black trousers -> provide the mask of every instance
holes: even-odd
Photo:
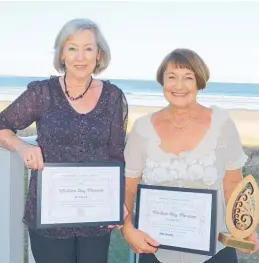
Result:
[[[218,253],[208,260],[203,263],[238,263],[237,257],[235,249],[227,247],[218,252]],[[160,263],[162,262],[158,261],[154,254],[141,254],[139,258],[139,263]],[[174,262],[177,263],[179,262]],[[173,261],[171,262],[173,263]]]
[[[110,233],[103,236],[91,237],[76,237],[65,239],[53,239],[44,237],[29,229],[29,233],[32,253],[36,262],[37,263],[108,263],[108,252],[110,241]]]

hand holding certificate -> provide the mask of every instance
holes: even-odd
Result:
[[[71,164],[45,164],[45,168],[42,172],[38,172],[37,203],[37,228],[72,226],[70,227],[90,226],[96,226],[119,225],[123,223],[123,204],[124,197],[123,164],[114,162],[105,162],[105,163]]]
[[[216,239],[215,234],[216,226],[215,222],[216,214],[216,190],[210,190],[190,189],[182,188],[166,187],[139,185],[138,189],[137,204],[137,228],[148,234],[155,240],[160,243],[159,247],[169,249],[207,255],[215,255],[215,245]]]

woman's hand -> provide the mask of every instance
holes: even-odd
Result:
[[[29,145],[25,145],[18,149],[17,151],[21,157],[25,164],[25,165],[28,169],[39,170],[43,170],[44,166],[43,162],[43,158],[42,153],[40,147],[36,146]]]
[[[159,246],[159,243],[157,242],[148,235],[142,231],[137,229],[132,226],[124,226],[122,230],[123,235],[125,239],[131,248],[135,253],[155,253],[157,249],[157,246]]]
[[[252,241],[256,244],[255,249],[252,251],[245,250],[241,249],[238,249],[239,252],[244,253],[254,253],[259,251],[259,239],[258,235],[256,231],[254,231],[247,239],[247,240]]]

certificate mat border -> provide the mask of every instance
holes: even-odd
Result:
[[[118,225],[122,225],[124,222],[124,194],[125,190],[124,183],[125,178],[124,175],[124,163],[122,162],[110,161],[112,162],[106,161],[97,162],[75,163],[44,163],[44,167],[120,167],[120,180],[119,184],[120,188],[120,196],[119,205],[120,213],[119,217],[120,217],[118,221],[111,221],[91,222],[65,223],[43,224],[41,222],[41,213],[42,193],[41,188],[42,190],[42,175],[43,177],[42,171],[37,171],[37,196],[36,219],[36,228],[39,229],[49,228],[70,227],[82,227],[99,226]]]
[[[175,187],[163,186],[159,186],[149,185],[139,184],[137,189],[136,210],[135,225],[137,229],[139,225],[140,201],[141,201],[141,190],[144,189],[155,190],[159,190],[163,191],[164,190],[168,191],[185,192],[200,193],[209,194],[212,196],[211,215],[210,239],[210,246],[209,251],[192,249],[180,247],[170,246],[161,244],[157,247],[159,248],[172,250],[184,252],[211,256],[215,255],[216,249],[216,225],[217,203],[217,190],[209,189],[203,189],[183,188]]]

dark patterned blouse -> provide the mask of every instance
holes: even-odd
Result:
[[[49,79],[41,81],[36,81],[29,83],[28,88],[8,107],[0,113],[0,129],[10,129],[14,131],[21,130],[27,127],[35,121],[37,129],[37,142],[42,151],[44,162],[55,163],[101,161],[120,161],[124,162],[124,144],[128,112],[127,102],[123,93],[119,88],[107,81],[103,81],[103,88],[99,99],[94,109],[86,114],[81,114],[75,111],[75,110],[68,101],[61,87],[58,77],[53,77]],[[73,228],[35,229],[36,219],[36,187],[37,179],[36,172],[32,171],[23,221],[27,225],[46,237],[61,238],[67,238],[74,235],[91,236],[102,235],[110,231],[108,228],[91,227]]]

